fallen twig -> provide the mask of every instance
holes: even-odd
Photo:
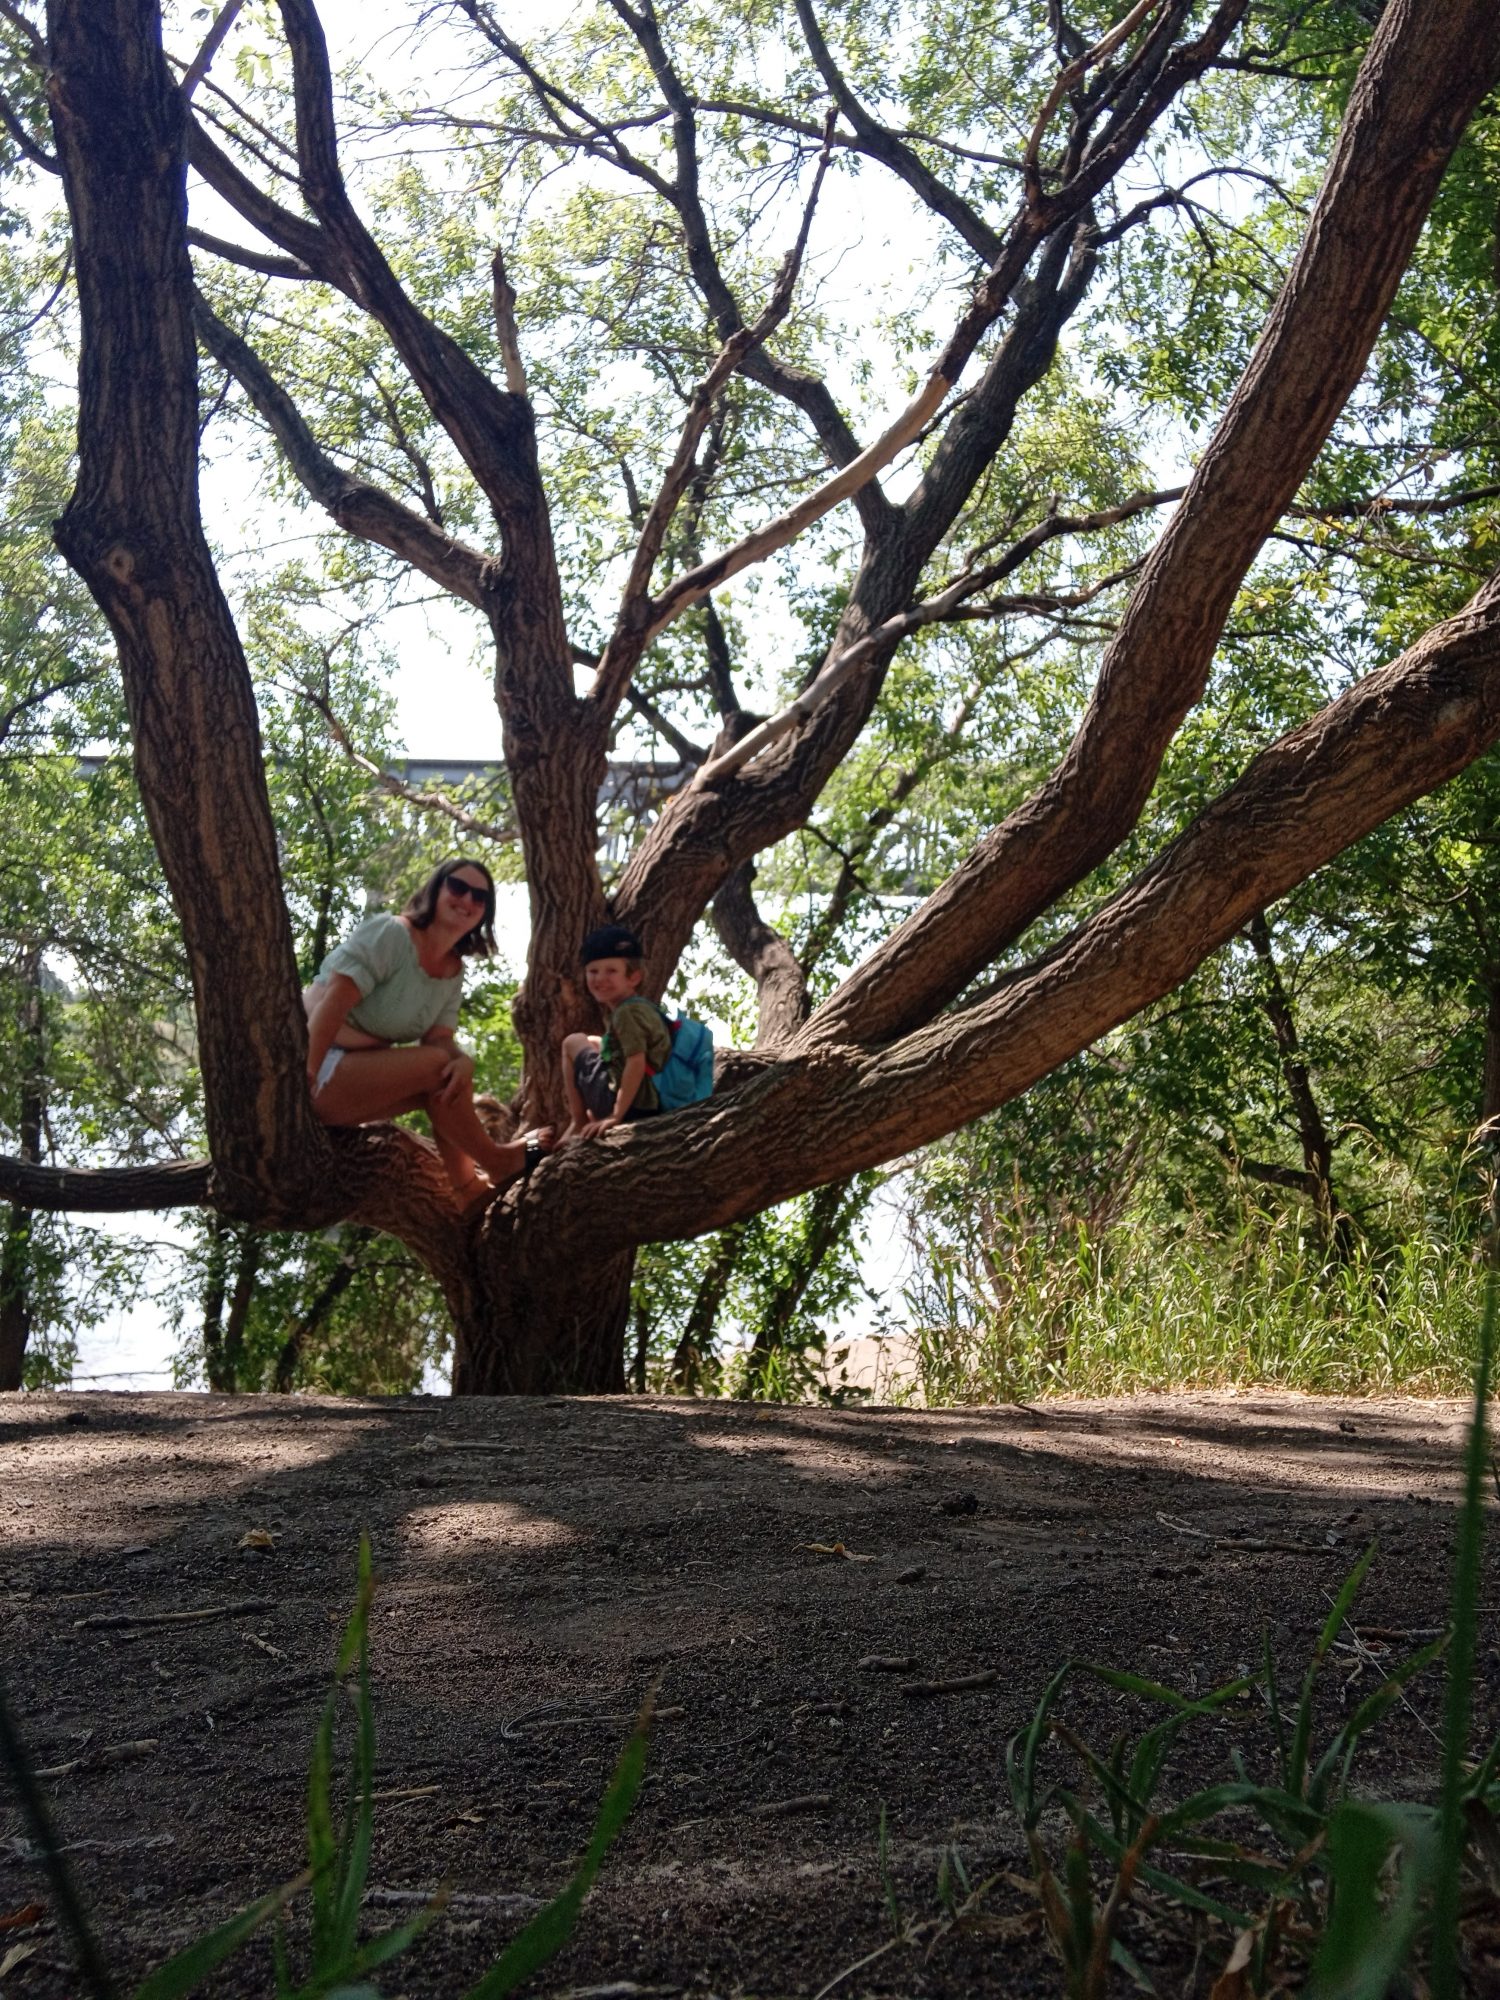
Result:
[[[191,1624],[207,1622],[228,1617],[259,1614],[275,1608],[267,1600],[249,1600],[212,1606],[196,1610],[159,1613],[118,1613],[96,1614],[74,1621],[74,1629],[117,1629]]]
[[[858,1670],[869,1672],[908,1672],[918,1664],[916,1656],[904,1655],[887,1655],[873,1654],[862,1657],[857,1663]]]
[[[492,1454],[516,1454],[526,1448],[519,1444],[442,1438],[439,1434],[427,1434],[417,1444],[407,1448],[410,1452],[427,1453],[446,1451]]]
[[[748,1815],[758,1817],[778,1817],[822,1810],[832,1805],[832,1795],[827,1793],[814,1793],[761,1804],[748,1808]]]
[[[448,1897],[446,1907],[450,1913],[461,1914],[466,1910],[492,1912],[508,1917],[526,1916],[542,1907],[540,1899],[523,1893],[489,1894],[474,1892],[456,1892]],[[435,1900],[430,1891],[372,1886],[365,1890],[363,1902],[383,1906],[427,1906]]]
[[[86,1751],[72,1760],[36,1771],[35,1776],[40,1779],[56,1779],[78,1770],[98,1768],[151,1755],[159,1746],[159,1738],[146,1738],[103,1747],[96,1751]]]
[[[991,1669],[938,1681],[914,1682],[903,1685],[900,1691],[905,1698],[927,1698],[993,1686],[999,1679],[998,1670]]]

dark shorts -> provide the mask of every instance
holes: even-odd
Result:
[[[612,1114],[616,1095],[616,1087],[598,1049],[589,1046],[576,1054],[574,1062],[574,1078],[585,1106],[592,1117],[607,1117]],[[626,1113],[624,1122],[632,1122],[657,1114],[657,1107],[642,1107],[636,1104]]]

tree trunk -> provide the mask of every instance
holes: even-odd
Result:
[[[833,1182],[818,1189],[811,1198],[806,1234],[797,1257],[770,1300],[755,1334],[751,1352],[752,1378],[772,1353],[784,1346],[795,1316],[811,1282],[858,1207],[860,1198],[848,1202],[849,1182]]]
[[[704,1365],[712,1350],[713,1338],[726,1287],[738,1261],[748,1226],[740,1223],[722,1232],[712,1251],[673,1356],[671,1374],[673,1386],[686,1393],[696,1392],[703,1384]]]
[[[568,1210],[549,1228],[528,1230],[523,1219],[528,1203],[513,1208],[497,1204],[484,1218],[473,1246],[472,1303],[456,1320],[456,1344],[452,1386],[454,1394],[611,1394],[625,1391],[625,1355],[635,1251],[601,1243],[586,1204]]]
[[[327,1278],[307,1308],[289,1331],[278,1356],[273,1386],[278,1393],[288,1393],[292,1390],[298,1369],[310,1343],[357,1274],[363,1254],[373,1238],[373,1232],[365,1230],[348,1231],[351,1239],[332,1274]]]
[[[1335,1263],[1347,1263],[1354,1252],[1353,1220],[1340,1208],[1333,1181],[1333,1141],[1323,1117],[1302,1052],[1293,1009],[1273,951],[1270,929],[1263,911],[1253,917],[1246,931],[1262,972],[1262,1006],[1272,1030],[1296,1123],[1303,1157],[1302,1184],[1314,1210],[1322,1243]]]
[[[30,1244],[36,1210],[23,1203],[10,1204],[0,1256],[0,1391],[19,1390],[23,1385],[24,1357],[33,1322],[30,1276]],[[45,1097],[44,1024],[41,991],[41,952],[35,945],[24,953],[21,966],[22,1023],[25,1051],[18,1120],[19,1157],[32,1165],[40,1162]]]

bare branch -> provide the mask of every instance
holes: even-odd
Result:
[[[830,114],[825,141],[795,242],[784,259],[767,304],[753,326],[740,329],[725,342],[708,371],[691,392],[677,447],[640,531],[614,633],[606,647],[589,698],[607,716],[612,714],[654,630],[649,584],[669,528],[685,491],[700,475],[696,452],[712,417],[720,390],[747,356],[759,348],[789,312],[829,159],[829,143],[835,114]]]
[[[245,0],[224,0],[199,50],[183,76],[181,85],[184,101],[190,100],[199,83],[203,80],[242,8]]]
[[[744,329],[744,316],[718,262],[707,217],[700,198],[694,106],[666,51],[653,8],[632,9],[621,0],[610,3],[637,39],[668,104],[672,119],[676,176],[670,183],[616,143],[615,162],[640,178],[673,207],[681,224],[690,268],[721,340],[728,341]],[[842,468],[858,457],[861,448],[823,379],[810,371],[778,360],[763,344],[748,350],[741,371],[802,411],[810,421],[831,464]],[[890,525],[891,509],[876,485],[865,483],[853,496],[866,533],[875,533]],[[569,106],[575,116],[587,117],[580,106]],[[525,58],[517,50],[511,57],[525,67]],[[471,12],[473,0],[459,0]]]
[[[271,430],[298,480],[340,527],[403,558],[450,593],[483,610],[488,604],[489,560],[383,490],[345,471],[322,450],[297,408],[247,342],[221,321],[199,294],[195,297],[194,325],[203,344],[238,383]]]
[[[294,258],[277,256],[249,249],[190,226],[185,233],[189,244],[237,265],[264,275],[303,281],[311,279],[316,275],[308,266]]]
[[[528,391],[515,312],[516,294],[506,274],[501,248],[496,247],[492,260],[493,309],[508,391],[518,397],[527,397]]]
[[[1001,238],[971,205],[935,175],[908,146],[871,116],[849,85],[833,59],[810,0],[795,0],[797,14],[810,52],[838,108],[862,140],[864,149],[909,185],[929,209],[947,221],[985,264],[992,265],[1001,254]]]
[[[34,67],[40,72],[45,72],[47,65],[47,53],[44,41],[35,26],[12,0],[0,0],[0,17],[10,24],[21,36],[26,45],[28,55]]]
[[[419,810],[444,817],[467,834],[501,844],[513,843],[519,836],[516,827],[482,820],[439,790],[420,790],[360,752],[327,698],[313,689],[298,683],[295,692],[319,713],[333,741],[351,763],[368,775],[383,792]]]
[[[6,97],[0,93],[0,121],[14,144],[24,157],[43,170],[55,174],[61,173],[57,158],[35,141]]]
[[[1081,81],[1088,70],[1104,62],[1160,4],[1162,0],[1137,0],[1137,4],[1097,44],[1083,52],[1061,70],[1037,118],[1023,155],[1022,170],[1029,188],[1036,196],[1040,195],[1039,149],[1051,119],[1066,95]]]
[[[633,685],[626,689],[626,701],[679,754],[685,764],[696,766],[703,764],[709,754],[681,732],[649,698],[639,692]]]
[[[788,706],[749,732],[696,773],[692,786],[702,790],[722,781],[802,723],[868,663],[917,630],[964,615],[996,616],[1008,612],[1071,608],[1082,605],[1132,574],[1137,565],[1116,571],[1075,593],[1006,597],[974,608],[966,603],[1014,571],[1050,539],[1112,526],[1147,510],[1180,499],[1183,488],[1136,494],[1114,507],[1079,516],[1049,515],[995,562],[962,574],[931,598],[883,622],[827,664]]]

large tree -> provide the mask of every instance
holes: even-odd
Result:
[[[1367,9],[1319,9],[1326,46],[1309,45],[1299,9],[1244,0],[999,8],[959,29],[918,8],[900,30],[925,51],[929,129],[878,111],[879,74],[862,14],[747,7],[735,30],[753,44],[775,29],[788,91],[772,99],[739,88],[716,11],[609,0],[566,45],[526,46],[487,0],[458,0],[451,12],[499,81],[493,117],[447,119],[514,177],[537,152],[583,163],[586,201],[613,175],[659,213],[632,208],[634,292],[609,304],[678,393],[679,417],[645,488],[626,465],[631,537],[600,644],[580,641],[579,551],[598,547],[587,487],[541,455],[515,267],[432,271],[455,253],[419,192],[408,201],[423,240],[393,245],[345,180],[335,79],[313,0],[280,0],[286,129],[215,88],[209,69],[239,7],[225,6],[202,50],[169,68],[154,0],[55,0],[29,55],[45,78],[71,224],[81,330],[78,483],[56,533],[116,636],[140,785],[192,969],[211,1163],[107,1174],[0,1163],[0,1192],[36,1208],[203,1204],[258,1228],[361,1222],[402,1237],[441,1283],[456,1327],[458,1390],[621,1387],[631,1259],[641,1241],[689,1237],[896,1157],[1005,1102],[1177,984],[1249,919],[1390,815],[1461,770],[1500,736],[1500,576],[1277,739],[1097,907],[1073,894],[1135,835],[1170,743],[1204,692],[1232,605],[1359,385],[1456,149],[1500,70],[1500,18],[1488,0],[1391,0],[1348,82]],[[248,669],[199,515],[199,342],[273,433],[293,477],[336,522],[474,608],[487,624],[533,929],[517,1020],[528,1064],[514,1119],[553,1109],[557,1040],[589,1019],[573,963],[578,937],[608,914],[638,929],[659,991],[707,912],[762,996],[754,1048],[730,1054],[711,1104],[559,1155],[471,1222],[453,1212],[434,1155],[405,1132],[322,1130],[304,1092],[304,1026]],[[1184,493],[1127,493],[1072,513],[1007,476],[1025,414],[1045,398],[1060,339],[1121,242],[1168,210],[1204,228],[1190,192],[1157,171],[1194,124],[1184,109],[1210,78],[1346,98],[1316,197]],[[941,622],[1069,614],[1106,583],[1125,591],[1064,754],[840,983],[813,1004],[806,970],[752,900],[753,862],[806,823],[879,712],[902,644]],[[949,240],[914,335],[950,306],[908,400],[862,443],[852,406],[820,368],[798,288],[830,180],[889,176]],[[736,692],[722,594],[734,578],[817,535],[836,513],[855,537],[796,701],[766,719]],[[310,384],[215,274],[226,266],[340,314],[341,354],[374,385],[405,464],[388,479],[307,416]],[[607,889],[599,862],[600,785],[624,713],[644,714],[677,750],[683,773]],[[1160,508],[1178,501],[1150,554],[1082,587],[1027,588],[1038,555]],[[689,633],[718,733],[700,745],[664,709]],[[249,245],[188,224],[187,171],[257,236]],[[793,244],[778,273],[745,248],[769,203]],[[656,296],[665,262],[694,290],[697,324]],[[589,322],[579,302],[556,315],[554,376],[580,363],[558,327]],[[42,165],[54,164],[20,107],[6,122]],[[704,166],[727,149],[743,175],[727,195]],[[784,511],[756,496],[779,465]],[[451,455],[436,479],[426,437]]]

